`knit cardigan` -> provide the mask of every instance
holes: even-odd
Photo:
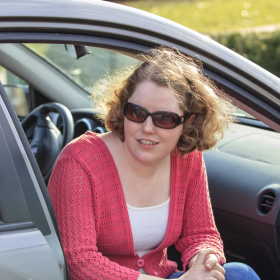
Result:
[[[171,154],[170,206],[167,231],[164,240],[157,248],[140,258],[134,251],[133,239],[128,212],[124,195],[118,172],[113,159],[105,143],[95,134],[88,132],[76,139],[65,147],[58,158],[50,179],[48,189],[55,211],[62,242],[70,274],[72,280],[93,279],[115,279],[135,280],[140,276],[139,270],[141,266],[150,275],[166,278],[176,270],[177,264],[167,259],[167,247],[174,244],[182,254],[183,268],[187,265],[190,258],[203,249],[210,248],[216,250],[220,265],[225,262],[222,242],[216,228],[213,217],[208,190],[205,168],[201,152],[195,151],[182,157],[178,156],[176,151]]]

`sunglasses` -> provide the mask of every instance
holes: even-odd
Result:
[[[179,125],[184,123],[188,116],[190,117],[191,113],[188,113],[183,116],[180,116],[175,113],[172,112],[162,111],[151,113],[142,107],[138,105],[131,103],[126,103],[124,106],[123,112],[126,118],[133,122],[140,123],[144,122],[150,115],[152,118],[153,124],[158,127],[166,129],[172,129]]]

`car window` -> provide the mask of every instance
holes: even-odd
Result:
[[[3,86],[8,84],[13,85],[28,85],[28,83],[13,73],[8,70],[4,67],[0,65],[0,80]]]
[[[65,45],[61,44],[24,44],[24,46],[30,49],[57,69],[88,93],[91,95],[94,84],[99,80],[125,67],[141,63],[142,62],[124,54],[106,49],[91,47],[87,47],[87,55],[77,59],[71,57],[66,50]],[[20,95],[18,87],[15,92],[12,88],[4,87],[14,108],[18,116],[26,116],[29,112],[27,100]],[[3,85],[19,85],[24,86],[28,83],[3,67],[0,66],[0,79]],[[238,108],[236,108],[236,116],[244,118],[255,118]]]
[[[4,67],[0,65],[0,80],[5,89],[5,90],[12,105],[16,113],[19,117],[25,117],[30,111],[30,109],[28,103],[28,90],[29,88],[28,83],[13,73],[8,70]]]
[[[94,84],[99,80],[107,75],[111,75],[113,72],[128,66],[135,65],[142,63],[138,60],[117,52],[105,49],[93,47],[87,47],[87,54],[79,59],[75,59],[70,56],[66,50],[65,45],[59,44],[23,44],[42,58],[51,64],[82,88],[89,94],[91,94]]]
[[[236,106],[236,110],[235,113],[237,117],[246,118],[255,119],[253,116],[242,110],[237,107]]]

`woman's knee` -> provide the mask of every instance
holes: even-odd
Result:
[[[237,263],[233,262],[234,263],[227,263],[223,265],[224,268],[226,272],[225,276],[225,280],[260,280],[260,279],[253,269],[249,266],[245,264],[241,263]]]

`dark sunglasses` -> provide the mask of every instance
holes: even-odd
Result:
[[[158,127],[166,129],[170,129],[174,128],[179,125],[184,123],[187,118],[188,120],[187,116],[190,117],[191,113],[188,113],[183,116],[180,116],[175,113],[172,112],[162,111],[151,113],[142,107],[138,105],[131,103],[126,103],[124,106],[123,112],[126,118],[133,122],[140,123],[144,122],[150,115],[152,118],[153,124]]]

